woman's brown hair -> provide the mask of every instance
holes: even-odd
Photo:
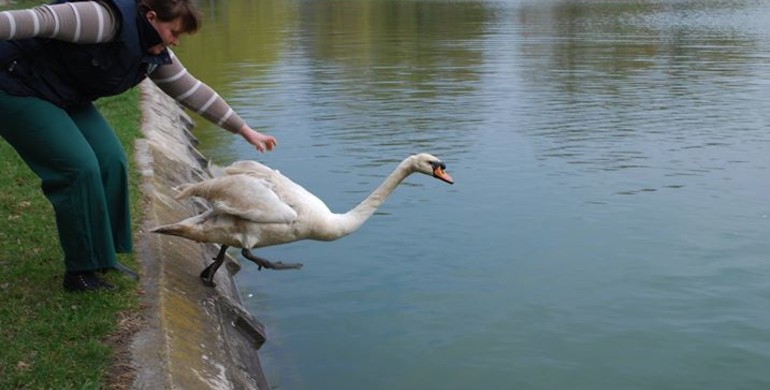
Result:
[[[181,18],[182,24],[182,33],[193,34],[199,30],[201,23],[201,17],[200,13],[190,0],[139,0],[139,6],[143,15],[150,11],[154,11],[160,20],[166,22],[172,21]]]

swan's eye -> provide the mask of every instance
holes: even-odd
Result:
[[[430,163],[433,168],[433,169],[440,168],[443,170],[446,169],[446,165],[442,162],[438,161],[432,161]]]

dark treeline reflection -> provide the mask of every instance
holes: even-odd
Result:
[[[376,144],[399,142],[406,144],[414,143],[427,148],[435,140],[448,137],[446,122],[453,123],[453,130],[468,131],[472,123],[456,120],[458,110],[471,113],[479,107],[467,96],[478,89],[479,67],[483,61],[483,37],[487,11],[480,3],[362,1],[301,2],[299,44],[309,62],[310,92],[315,103],[325,107],[318,120],[329,118],[336,122],[335,136],[345,139],[366,137]],[[414,136],[399,137],[405,132],[417,132]]]
[[[543,158],[560,157],[576,163],[599,163],[602,169],[641,165],[648,156],[638,149],[606,152],[607,144],[586,142],[595,139],[624,141],[629,137],[658,132],[675,133],[682,126],[697,123],[702,129],[741,128],[748,106],[731,107],[734,100],[752,98],[744,94],[749,79],[760,77],[754,59],[768,36],[767,8],[748,1],[420,1],[367,0],[263,1],[236,0],[201,3],[206,17],[203,32],[187,39],[178,50],[188,68],[238,106],[254,111],[253,124],[281,130],[280,115],[306,120],[306,129],[319,139],[355,143],[364,137],[373,146],[400,144],[430,147],[442,140],[453,140],[454,153],[492,126],[523,133],[544,140]],[[717,131],[701,140],[703,143],[721,142]],[[214,131],[210,143],[231,142]]]
[[[461,111],[473,112],[475,103],[468,95],[477,91],[484,51],[483,43],[486,23],[492,17],[491,10],[482,3],[363,1],[237,1],[202,4],[207,21],[201,34],[191,37],[179,48],[180,56],[192,72],[215,87],[226,97],[233,97],[238,103],[245,94],[252,99],[249,103],[258,110],[281,111],[281,107],[270,107],[276,100],[275,91],[281,90],[292,95],[285,100],[292,100],[294,113],[315,122],[313,128],[324,129],[324,123],[333,122],[335,132],[330,136],[344,139],[371,137],[374,144],[394,142],[430,144],[431,139],[447,136],[434,132],[418,132],[446,127],[447,117]],[[451,120],[456,130],[467,131],[472,125]],[[406,131],[414,132],[415,136],[399,139],[396,135]]]

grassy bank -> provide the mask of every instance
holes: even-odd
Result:
[[[0,307],[0,389],[28,388],[77,389],[91,389],[119,387],[122,382],[120,376],[128,371],[117,354],[127,331],[135,324],[139,305],[139,284],[117,273],[107,273],[106,278],[120,287],[117,292],[74,294],[64,292],[61,286],[64,269],[63,258],[58,242],[52,208],[40,191],[40,182],[6,142],[0,139],[0,266],[0,296],[2,300]],[[133,155],[133,140],[140,136],[139,90],[135,89],[121,96],[100,100],[99,106],[119,135],[129,155]],[[133,220],[141,216],[140,204],[139,174],[131,172]],[[122,256],[119,260],[137,270],[136,261],[130,256]],[[16,2],[10,7],[19,8],[27,5]]]

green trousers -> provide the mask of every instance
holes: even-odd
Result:
[[[54,208],[60,244],[64,254],[65,266],[68,271],[82,271],[114,268],[117,262],[116,253],[132,251],[132,240],[127,178],[127,158],[124,150],[113,130],[93,105],[71,111],[66,111],[46,101],[32,97],[15,97],[0,91],[0,134],[17,152],[26,163],[42,180],[42,190]]]

